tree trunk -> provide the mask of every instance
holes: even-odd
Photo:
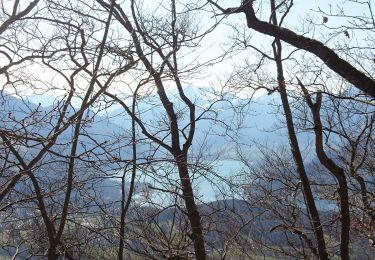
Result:
[[[195,256],[197,260],[206,260],[206,255],[205,246],[202,228],[201,221],[201,217],[197,208],[193,193],[192,186],[188,170],[187,159],[187,155],[183,153],[176,156],[175,157],[178,168],[180,180],[181,181],[183,196],[188,215],[188,217],[192,231],[191,236],[194,243]]]
[[[320,117],[320,110],[321,106],[322,94],[318,92],[316,104],[312,104],[312,101],[308,95],[306,89],[304,88],[305,97],[309,99],[308,103],[313,115],[316,145],[315,145],[318,158],[322,165],[324,165],[335,177],[337,181],[339,186],[338,191],[340,203],[341,232],[340,237],[340,253],[341,259],[346,260],[350,259],[349,254],[350,226],[350,214],[348,194],[348,187],[346,178],[344,170],[340,167],[331,159],[327,155],[324,150],[323,141],[323,128]]]
[[[279,81],[280,94],[282,101],[284,111],[287,125],[289,138],[290,142],[291,151],[296,165],[298,174],[301,181],[304,197],[310,220],[317,243],[318,247],[318,254],[320,259],[328,259],[328,255],[325,242],[323,229],[321,223],[319,213],[316,207],[315,200],[311,189],[310,182],[307,175],[304,165],[299,146],[297,137],[294,128],[293,118],[291,112],[285,87],[285,83]]]
[[[281,56],[282,48],[281,42],[279,38],[276,38],[272,46],[277,69],[277,76],[279,91],[285,116],[290,144],[291,150],[297,169],[302,186],[302,189],[310,220],[317,243],[318,247],[318,254],[320,259],[328,259],[328,255],[325,242],[323,229],[321,223],[318,210],[317,210],[314,197],[311,189],[310,182],[307,175],[304,164],[295,130],[292,114],[288,99],[283,71],[282,60]],[[275,1],[271,1],[271,8],[273,12],[272,19],[273,25],[277,26],[278,22],[277,21],[275,5]]]

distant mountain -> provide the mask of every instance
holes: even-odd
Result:
[[[229,159],[233,157],[236,148],[233,141],[246,145],[246,149],[253,149],[254,154],[258,150],[252,147],[255,142],[266,143],[272,146],[289,143],[285,128],[280,127],[284,119],[281,111],[275,111],[280,102],[277,95],[270,96],[266,95],[258,97],[245,106],[248,101],[232,94],[226,94],[221,101],[214,102],[214,96],[204,90],[186,86],[186,94],[196,105],[196,117],[198,118],[192,150],[194,154],[204,150],[204,155],[206,160],[219,153],[223,159]],[[130,118],[121,106],[115,105],[109,111],[97,113],[92,110],[85,111],[84,122],[79,141],[78,153],[82,153],[87,150],[93,149],[100,144],[111,150],[111,155],[99,149],[97,153],[107,158],[113,155],[113,158],[130,159],[131,155]],[[51,96],[32,96],[22,99],[3,93],[3,97],[0,101],[0,119],[5,129],[21,133],[27,130],[39,137],[46,137],[53,128],[64,101]],[[161,129],[168,130],[168,122],[165,110],[162,106],[158,97],[151,97],[139,100],[137,106],[137,114],[151,133],[168,143],[171,137],[165,135],[169,131],[160,131]],[[137,147],[139,160],[155,157],[165,158],[165,151],[139,133]],[[169,93],[175,109],[178,114],[180,127],[188,126],[188,112],[186,106],[181,100],[176,93]],[[56,144],[52,149],[57,148],[59,152],[65,153],[69,151],[71,138],[73,131],[73,125],[59,136]],[[307,134],[299,134],[299,139],[303,148],[310,138]],[[78,109],[72,106],[68,108],[67,118]],[[33,124],[33,120],[43,122],[39,124]],[[37,146],[27,151],[38,150]],[[130,104],[130,99],[124,102]],[[36,104],[30,101],[40,102]]]
[[[20,135],[26,135],[30,137],[44,138],[52,135],[55,126],[62,110],[63,100],[56,100],[48,106],[42,106],[43,99],[52,99],[52,97],[40,97],[40,103],[36,104],[29,101],[37,99],[26,97],[22,99],[14,96],[4,93],[0,99],[0,116],[1,128],[7,131],[11,131]],[[108,143],[109,145],[112,142],[121,147],[120,135],[129,140],[129,133],[124,132],[119,126],[106,117],[98,115],[90,110],[85,110],[83,117],[84,122],[81,127],[81,133],[79,137],[79,144],[77,154],[83,153],[88,150],[93,149],[100,144]],[[73,129],[76,124],[72,124],[62,133],[58,137],[54,146],[50,149],[58,149],[54,151],[64,154],[70,151]],[[32,154],[37,152],[42,147],[35,142],[28,141],[29,147],[27,151]],[[77,111],[77,108],[69,106],[64,121],[65,121]],[[123,149],[122,155],[129,157],[129,150]],[[117,140],[114,140],[113,136],[117,137]]]
[[[197,122],[196,140],[202,141],[208,138],[215,144],[219,144],[223,145],[229,141],[229,136],[235,137],[239,141],[254,139],[262,142],[267,141],[274,143],[287,143],[286,131],[279,128],[283,118],[281,111],[275,112],[275,106],[280,105],[280,101],[276,95],[269,96],[265,95],[255,98],[247,107],[243,105],[249,101],[231,94],[226,94],[222,101],[218,101],[213,105],[214,96],[203,90],[195,88],[187,85],[185,89],[186,94],[196,105],[196,117],[200,116],[202,112],[212,105],[211,109],[205,113]],[[29,115],[38,109],[42,112],[46,113],[55,108],[58,103],[62,104],[62,100],[52,96],[44,95],[37,95],[25,97],[23,100],[3,93],[3,97],[0,104],[2,108],[1,114],[2,118],[10,113],[17,119],[21,119]],[[125,129],[129,130],[131,121],[130,118],[119,105],[116,105],[105,113],[103,112],[97,114],[90,110],[85,113],[85,117],[94,120],[90,125],[90,132],[102,136],[109,134],[118,133]],[[137,104],[137,112],[142,121],[151,129],[155,129],[160,126],[167,126],[167,115],[158,98],[159,97],[150,97],[139,101]],[[177,93],[171,92],[169,95],[173,103],[175,110],[178,114],[180,126],[186,126],[188,123],[188,113],[186,105],[182,102]],[[76,108],[70,106],[69,111],[70,116]],[[124,102],[130,104],[130,100]]]
[[[197,149],[204,141],[207,145],[220,149],[224,148],[228,150],[230,144],[234,139],[240,143],[248,142],[250,144],[253,140],[261,142],[268,142],[274,144],[286,144],[288,140],[285,129],[280,129],[280,123],[279,118],[283,119],[282,114],[276,115],[275,106],[280,104],[276,95],[272,96],[261,96],[250,103],[250,105],[244,106],[249,101],[230,94],[225,95],[222,101],[214,101],[213,95],[199,89],[188,86],[185,89],[187,96],[196,104],[196,116],[197,118],[195,136],[193,144]],[[167,115],[158,97],[150,97],[144,100],[140,100],[137,106],[138,116],[150,131],[161,138],[164,138],[165,132],[159,133],[160,128],[168,129],[168,124]],[[185,134],[187,134],[189,121],[188,108],[181,100],[176,93],[168,93],[179,119],[180,128],[187,126]],[[125,113],[123,108],[119,107],[109,114],[112,122],[123,127],[130,124],[130,117]],[[130,100],[126,103],[130,104]],[[168,143],[169,138],[166,139]]]

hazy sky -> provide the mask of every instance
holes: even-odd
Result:
[[[213,17],[213,13],[203,12],[197,15],[197,21],[203,29],[207,29],[215,24],[216,19],[222,19],[219,25],[200,42],[200,47],[196,49],[192,52],[188,51],[186,56],[181,60],[186,64],[193,64],[202,63],[215,58],[222,54],[231,47],[232,42],[230,38],[234,36],[234,27],[240,32],[244,32],[249,38],[251,43],[263,50],[269,49],[272,38],[260,34],[246,27],[245,14],[237,14],[226,17],[221,16],[217,17]],[[350,10],[352,15],[356,15],[361,14],[366,11],[366,6],[355,4],[345,1],[311,0],[313,1],[297,0],[284,23],[286,27],[298,32],[308,32],[306,36],[322,39],[328,36],[329,32],[326,27],[337,27],[344,24],[344,20],[334,17],[330,17],[327,23],[323,25],[323,15],[316,11],[320,8],[325,11],[334,13],[342,7],[346,10]],[[245,59],[252,60],[256,59],[249,50],[233,52],[223,60],[210,66],[206,67],[193,76],[190,80],[184,83],[199,87],[217,87],[221,85],[232,71],[234,66],[238,66],[242,64]],[[258,13],[258,17],[263,20],[268,20],[269,12],[268,13],[269,6],[268,1],[257,0],[254,7],[261,6]],[[359,32],[349,31],[351,38],[341,38],[342,41],[346,41],[349,46],[352,43],[358,45],[364,36]],[[222,0],[218,3],[222,3],[225,8],[238,6],[240,1],[228,0]],[[45,75],[43,71],[36,70],[32,73],[41,79],[49,77],[51,75]],[[145,0],[143,2],[149,9],[158,2]],[[43,98],[50,103],[53,98]],[[48,96],[56,93],[48,92]],[[313,21],[314,25],[310,22]]]

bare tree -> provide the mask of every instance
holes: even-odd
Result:
[[[224,8],[215,2],[213,1],[207,1],[214,6],[223,14],[228,15],[236,13],[244,13],[246,16],[247,26],[252,29],[264,34],[275,37],[299,49],[304,50],[313,54],[319,58],[325,63],[325,65],[362,91],[370,96],[375,97],[374,86],[375,84],[372,75],[367,73],[367,71],[361,71],[341,57],[332,49],[326,46],[318,40],[312,39],[296,33],[286,28],[280,27],[271,22],[265,22],[258,19],[254,7],[254,0],[246,0],[241,2],[240,6],[233,8]],[[286,1],[282,1],[278,6],[282,6]],[[369,17],[369,21],[371,21],[371,17]],[[372,10],[370,6],[370,13]]]
[[[32,60],[37,68],[43,68],[62,81],[66,92],[65,98],[54,104],[50,111],[44,111],[40,105],[34,107],[31,103],[19,101],[16,105],[23,104],[20,112],[4,103],[5,111],[3,118],[4,125],[0,133],[3,145],[11,152],[11,156],[2,157],[5,164],[11,164],[11,171],[4,175],[1,181],[4,185],[0,192],[3,212],[11,210],[15,205],[19,206],[23,203],[35,204],[38,210],[32,213],[37,220],[42,219],[41,227],[45,232],[41,239],[48,242],[46,256],[50,259],[55,259],[62,254],[71,260],[73,257],[69,243],[64,239],[67,221],[72,212],[72,192],[77,187],[75,182],[78,162],[84,159],[97,145],[87,148],[88,144],[81,146],[79,141],[85,134],[83,128],[89,124],[89,109],[105,91],[108,87],[113,77],[133,66],[133,62],[124,65],[114,73],[103,73],[103,58],[111,20],[112,12],[108,12],[108,16],[102,27],[102,39],[90,41],[90,37],[96,32],[93,26],[83,27],[83,21],[79,17],[75,20],[67,21],[62,18],[65,12],[70,12],[72,7],[66,6],[52,2],[47,2],[43,7],[43,12],[37,13],[30,17],[19,16],[19,20],[13,20],[14,24],[23,19],[29,20],[36,25],[30,35],[36,38],[29,39],[29,45],[32,49],[22,43],[28,35],[19,35],[19,54],[26,52],[24,57],[15,62],[11,61],[4,71],[7,79],[3,88],[7,91],[12,91],[19,94],[23,84],[28,84],[33,87],[40,82],[48,87],[58,84],[54,79],[43,79],[43,75],[30,76],[28,69],[33,67],[32,63],[26,67],[21,67],[25,61]],[[53,28],[58,32],[49,38],[41,36],[37,28],[37,23],[47,23],[51,30]],[[74,97],[82,97],[81,104],[77,110],[73,109],[72,102]],[[66,169],[66,176],[58,170],[54,170],[49,165],[59,166]],[[30,187],[32,193],[21,194],[19,188]],[[10,20],[15,19],[19,1],[15,1],[14,13]],[[103,77],[102,88],[95,89],[96,84]],[[82,93],[80,91],[80,84],[87,84]],[[38,1],[34,1],[28,8],[34,7]],[[25,73],[22,77],[19,73],[20,69]],[[58,183],[62,181],[61,185],[53,185],[54,181]],[[71,136],[67,135],[68,130],[73,132]],[[4,38],[5,45],[11,43]],[[26,51],[38,53],[28,55]],[[89,69],[89,64],[93,64],[93,70]],[[40,48],[36,42],[42,43]],[[54,201],[59,201],[55,206]],[[28,253],[33,254],[31,249]],[[86,77],[86,81],[81,80]]]
[[[130,34],[134,45],[134,50],[147,74],[144,85],[151,85],[156,88],[157,95],[166,115],[166,122],[160,125],[160,129],[147,127],[145,120],[141,118],[119,98],[108,92],[106,94],[120,104],[123,108],[135,122],[145,136],[158,146],[166,150],[171,156],[178,169],[182,194],[191,228],[191,238],[194,243],[195,255],[197,259],[206,259],[206,252],[201,219],[194,196],[191,178],[188,167],[189,163],[188,154],[195,134],[197,117],[195,105],[184,92],[183,75],[190,72],[187,68],[179,66],[180,52],[182,48],[187,47],[193,48],[206,33],[198,34],[197,27],[190,23],[192,12],[198,5],[192,7],[172,1],[165,6],[167,10],[165,22],[155,15],[148,18],[136,1],[131,1],[130,8],[131,12],[130,17],[121,4],[115,4],[114,15],[120,26]],[[182,101],[187,112],[187,122],[183,123],[180,113],[186,113],[177,111],[167,92],[169,80],[177,90],[177,97]],[[109,11],[111,5],[103,1],[97,1]]]
[[[306,37],[284,27],[295,1],[269,1],[269,22],[259,20],[256,5],[264,9],[266,2],[245,1],[237,8],[222,8],[217,1],[183,1],[167,0],[148,6],[141,1],[91,0],[66,1],[17,0],[1,2],[0,27],[0,81],[1,85],[0,112],[0,244],[1,252],[14,258],[161,259],[214,259],[274,257],[327,259],[339,255],[344,259],[358,255],[365,258],[373,253],[374,209],[374,174],[373,105],[374,91],[373,68],[373,8],[370,1],[346,1],[354,5],[363,5],[368,12],[361,17],[349,15],[344,8],[336,7],[328,11],[317,8],[314,12],[323,16],[323,22],[308,21],[314,26],[329,31],[331,41]],[[289,139],[289,148],[278,150],[258,145],[254,150],[248,133],[242,124],[255,91],[262,90],[280,94],[282,116]],[[201,54],[200,46],[218,24],[218,19],[235,13],[245,13],[248,27],[272,38],[271,48],[265,50],[250,41],[245,27],[243,38],[232,39],[229,49],[213,58]],[[242,71],[235,71],[221,88],[194,94],[194,88],[189,86],[202,77],[202,71],[230,56],[238,51],[255,52],[258,59],[249,58]],[[242,166],[235,175],[216,165],[220,155],[240,161]],[[314,143],[315,153],[305,156],[299,133],[306,134]],[[356,31],[366,32],[366,41],[355,43],[346,43]],[[215,189],[216,201],[208,201],[201,181]],[[209,25],[198,18],[213,7],[215,20]],[[334,18],[344,19],[346,24],[332,28],[329,21]],[[207,141],[209,135],[219,135],[210,148]],[[40,102],[30,95],[41,95]],[[239,33],[242,28],[235,26],[234,31]],[[225,93],[228,87],[236,93]],[[247,184],[241,179],[246,175]]]

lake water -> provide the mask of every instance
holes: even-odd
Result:
[[[209,170],[207,171],[202,171],[198,174],[194,174],[191,176],[195,195],[197,198],[197,203],[204,203],[226,199],[243,199],[244,193],[244,187],[250,183],[251,179],[245,165],[241,162],[232,160],[222,160],[215,162],[207,163]],[[144,196],[145,192],[151,194],[153,191],[149,189],[149,185],[156,188],[166,189],[164,178],[156,178],[151,175],[146,175],[140,172],[137,181],[144,184],[139,187],[142,191],[136,197],[140,198]],[[323,200],[316,200],[317,207],[321,210],[333,210],[338,206],[334,203]],[[172,172],[168,177],[168,183],[174,183],[178,187],[180,182],[175,167],[174,170],[174,175]],[[163,196],[155,198],[158,203],[162,203]]]

